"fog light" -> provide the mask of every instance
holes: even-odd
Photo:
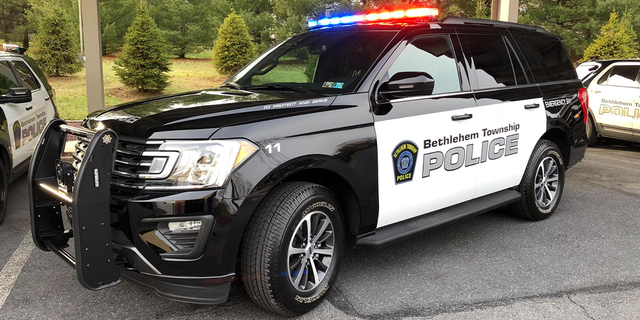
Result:
[[[168,229],[173,232],[176,231],[199,231],[202,224],[202,221],[198,220],[194,221],[190,221],[172,222],[168,223]]]

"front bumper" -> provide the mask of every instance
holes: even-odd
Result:
[[[236,259],[246,223],[260,200],[260,196],[239,197],[230,191],[237,182],[232,180],[228,189],[155,193],[131,192],[109,185],[116,149],[105,142],[109,140],[113,147],[117,145],[118,136],[111,130],[88,132],[66,126],[63,120],[53,120],[45,130],[34,154],[29,177],[29,184],[32,232],[35,244],[42,250],[54,252],[76,269],[80,283],[87,288],[97,290],[117,284],[121,277],[151,289],[164,298],[189,303],[214,304],[226,301],[231,282],[235,279]],[[80,165],[72,192],[67,194],[59,189],[54,165],[60,158],[66,134],[89,135],[90,142]],[[203,224],[193,249],[195,254],[179,255],[185,248],[160,233],[167,231],[159,227],[164,221],[201,220]],[[65,230],[62,219],[64,205],[72,209],[72,229]],[[72,238],[75,245],[75,254],[67,252],[68,243]]]
[[[117,263],[121,265],[120,274],[122,278],[151,290],[161,297],[174,301],[197,304],[218,304],[226,302],[231,284],[235,278],[235,274],[231,274],[220,276],[208,276],[198,277],[162,275],[140,252],[137,248],[133,246],[121,231],[112,230],[113,248]]]

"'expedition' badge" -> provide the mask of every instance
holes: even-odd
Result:
[[[417,145],[411,141],[403,141],[395,148],[392,154],[392,158],[394,166],[395,178],[395,183],[397,184],[410,181],[412,180],[414,171],[416,164],[417,155],[418,149]]]

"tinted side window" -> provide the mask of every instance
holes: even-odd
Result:
[[[576,79],[576,74],[572,63],[566,51],[559,40],[552,38],[547,39],[531,38],[526,38],[527,43],[542,66],[548,81],[555,81]]]
[[[4,61],[0,61],[0,94],[5,94],[9,88],[15,88],[19,87],[18,83],[10,67],[9,66],[8,62]]]
[[[529,47],[524,38],[520,37],[514,37],[515,40],[522,53],[523,54],[536,82],[540,83],[548,81],[542,67],[542,65],[537,61],[539,61]]]
[[[29,68],[24,62],[20,61],[11,61],[17,73],[19,78],[20,77],[23,82],[25,86],[31,90],[39,89],[40,85],[33,74]]]
[[[470,56],[472,60],[472,64],[475,68],[479,89],[502,87],[511,86],[518,84],[514,70],[510,53],[502,36],[468,35],[460,36],[466,54]],[[516,65],[520,79],[525,84],[524,73],[519,63]]]
[[[398,57],[388,71],[388,75],[389,79],[398,72],[425,72],[435,80],[433,94],[448,93],[461,91],[459,74],[451,45],[448,37],[444,36],[431,36],[417,39],[411,42]]]

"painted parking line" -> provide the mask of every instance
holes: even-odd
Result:
[[[31,232],[29,231],[4,267],[0,272],[0,308],[1,310],[25,264],[34,248]]]

